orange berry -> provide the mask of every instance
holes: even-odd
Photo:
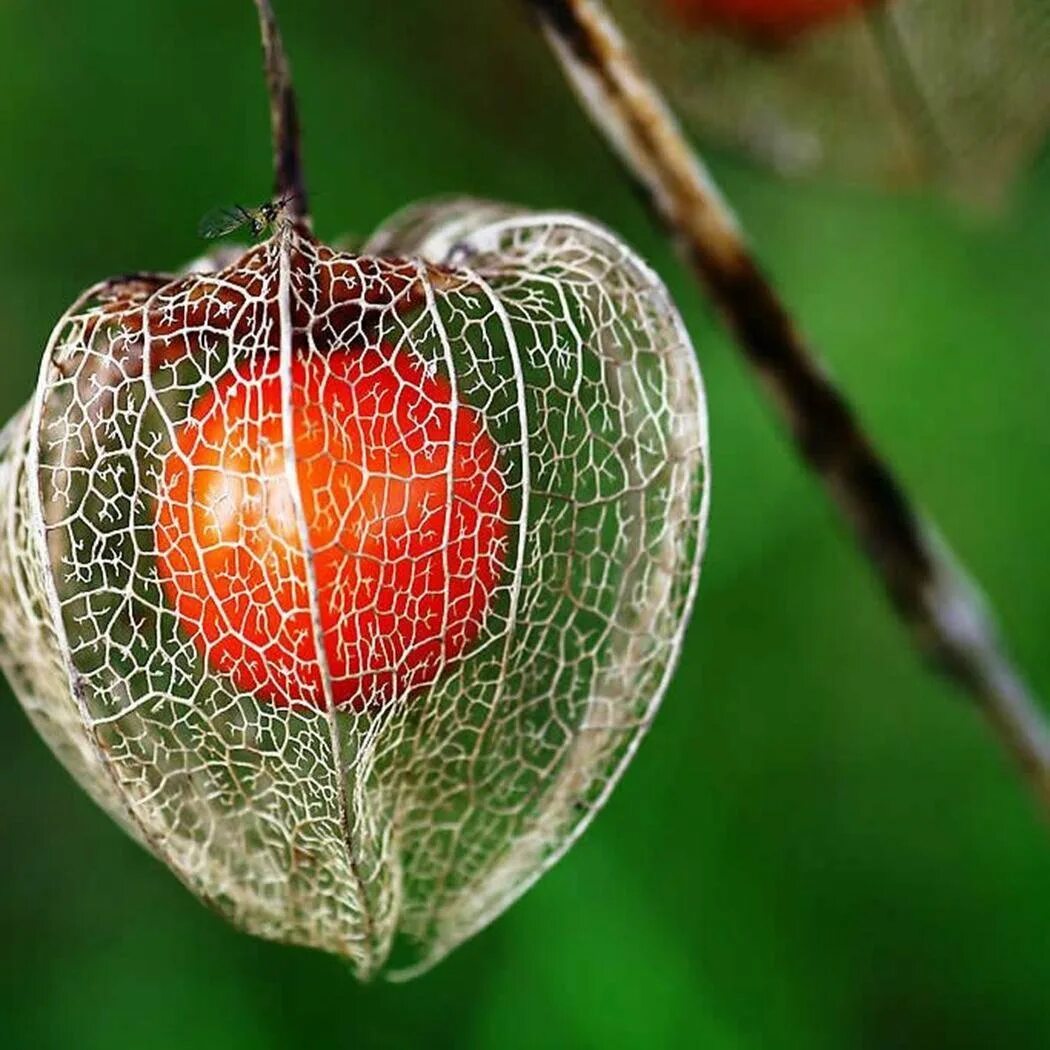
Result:
[[[242,690],[275,705],[324,710],[328,701],[315,638],[321,637],[334,703],[361,710],[426,687],[476,640],[503,571],[507,531],[506,492],[495,448],[474,409],[455,398],[451,384],[410,355],[381,344],[305,354],[297,347],[291,369],[291,421],[295,467],[287,462],[279,354],[261,354],[230,369],[194,406],[165,460],[156,516],[157,569],[169,602],[206,662]]]
[[[710,27],[732,31],[755,37],[776,40],[788,39],[822,23],[848,16],[866,6],[871,6],[881,0],[666,0],[670,10],[684,24],[700,28]]]

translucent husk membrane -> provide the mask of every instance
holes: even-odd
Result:
[[[46,352],[36,397],[4,430],[0,480],[4,530],[0,547],[0,661],[31,720],[63,764],[98,803],[202,899],[248,932],[340,953],[365,977],[387,967],[403,977],[428,967],[504,909],[568,848],[603,802],[653,717],[674,664],[695,592],[707,510],[706,422],[701,383],[687,336],[660,280],[611,234],[585,219],[459,200],[412,207],[378,231],[361,255],[334,253],[288,225],[232,261],[201,262],[181,277],[119,281],[88,291],[58,323]],[[433,684],[376,703],[311,707],[266,703],[208,663],[206,641],[175,615],[158,574],[156,515],[176,434],[229,369],[260,354],[278,355],[281,383],[289,388],[293,355],[324,355],[364,341],[420,362],[484,422],[505,484],[502,572],[465,652],[442,668]],[[309,536],[302,534],[300,571],[312,572]],[[390,653],[397,682],[412,654]]]
[[[787,41],[762,40],[710,29],[689,31],[670,16],[666,0],[608,0],[608,6],[691,129],[740,147],[786,175],[828,173],[889,187],[933,181],[967,202],[995,206],[1003,200],[1018,173],[1044,142],[1050,117],[1050,5],[1046,0],[890,0],[863,13],[830,21]]]

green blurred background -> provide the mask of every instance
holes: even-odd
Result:
[[[1044,1048],[1050,1045],[1050,836],[1016,778],[968,702],[921,669],[835,516],[795,458],[705,304],[574,105],[515,2],[304,0],[279,4],[301,96],[318,232],[364,234],[402,203],[457,191],[590,213],[616,228],[668,279],[694,336],[710,399],[715,488],[710,545],[686,652],[653,731],[602,815],[577,847],[511,911],[427,976],[407,985],[358,985],[337,959],[253,940],[222,925],[88,802],[45,749],[4,686],[0,775],[0,1043],[14,1047],[274,1048],[316,1044],[353,1048],[701,1047],[722,1050],[801,1048]],[[932,197],[887,198],[831,185],[788,186],[724,155],[712,162],[791,303],[898,467],[994,598],[1013,646],[1037,685],[1050,695],[1047,455],[1050,451],[1050,157],[1045,152],[1018,185],[1013,210],[997,220],[969,217]],[[3,324],[4,416],[28,397],[50,324],[82,287],[112,272],[172,267],[197,254],[196,219],[215,203],[262,200],[269,190],[269,147],[253,17],[247,0],[59,2],[0,1],[0,318]]]

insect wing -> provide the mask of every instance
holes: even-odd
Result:
[[[201,237],[208,239],[215,239],[229,234],[252,220],[252,215],[238,205],[215,208],[206,213],[198,223],[198,232]]]

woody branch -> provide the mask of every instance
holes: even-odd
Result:
[[[526,0],[580,100],[630,176],[644,187],[653,212],[676,241],[729,328],[738,347],[793,436],[799,454],[817,476],[854,533],[919,650],[975,700],[1044,808],[1050,813],[1050,734],[1044,714],[1004,649],[982,597],[865,432],[845,394],[836,387],[793,322],[775,288],[762,271],[733,212],[600,0]]]

